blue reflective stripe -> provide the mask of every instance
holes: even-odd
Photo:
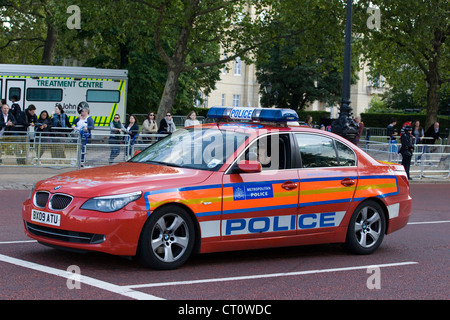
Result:
[[[297,204],[287,204],[289,205],[271,206],[260,207],[248,208],[229,210],[222,211],[224,215],[230,214],[234,214],[252,212],[262,211],[275,210],[285,209],[292,208],[297,208]]]

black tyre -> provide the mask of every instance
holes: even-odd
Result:
[[[163,270],[175,269],[184,264],[192,252],[195,240],[195,229],[191,217],[186,211],[179,207],[170,205],[162,208],[151,215],[144,226],[139,242],[138,253],[138,258],[141,264],[147,267]]]
[[[371,199],[360,204],[355,210],[353,214],[348,227],[345,246],[348,251],[357,254],[371,254],[380,246],[383,240],[386,228],[386,219],[383,210],[379,204]]]

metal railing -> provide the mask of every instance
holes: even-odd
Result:
[[[450,145],[438,144],[417,144],[413,153],[410,170],[410,176],[413,178],[422,178],[445,179],[450,178]],[[374,158],[378,160],[401,164],[402,160],[402,156],[399,152],[401,144],[394,140],[390,143],[384,142],[379,142],[371,140],[360,140],[359,145],[358,146]],[[384,138],[387,142],[387,137],[379,137]]]
[[[22,132],[8,132],[7,135],[0,136],[0,166],[42,166],[79,168],[85,166],[93,167],[126,161],[132,157],[136,151],[144,149],[167,134],[137,134],[132,138],[128,135],[112,135],[109,130],[96,130],[89,134],[81,135],[76,131],[69,129],[65,132],[58,128],[59,132],[32,133]],[[410,174],[413,178],[450,178],[450,145],[438,144],[416,144],[411,163]],[[402,156],[398,152],[401,145],[395,140],[391,143],[378,141],[387,141],[387,136],[381,136],[373,140],[360,140],[359,147],[376,159],[401,164]]]
[[[0,165],[5,166],[40,166],[63,167],[71,167],[78,168],[86,166],[99,166],[126,161],[134,155],[135,151],[144,149],[167,134],[138,134],[132,140],[128,134],[122,135],[111,134],[108,130],[104,132],[97,130],[91,134],[82,134],[72,129],[66,129],[58,128],[58,132],[35,132],[9,131],[0,138]]]
[[[108,132],[102,132],[98,130],[96,132],[91,134],[86,143],[82,142],[82,143],[85,148],[85,156],[80,158],[81,166],[93,166],[106,165],[126,161],[132,157],[137,150],[142,150],[148,147],[159,139],[166,136],[168,134],[138,134],[131,138],[130,135],[112,134]]]
[[[0,157],[2,166],[49,166],[64,166],[79,167],[81,152],[81,145],[82,147],[81,137],[77,132],[73,132],[72,129],[58,128],[58,131],[44,132],[10,131],[5,132],[0,138]]]

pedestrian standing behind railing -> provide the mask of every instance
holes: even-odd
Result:
[[[52,142],[57,143],[51,146],[52,159],[53,158],[59,159],[66,158],[65,153],[65,147],[64,145],[65,141],[64,137],[66,137],[69,132],[71,125],[67,115],[64,112],[63,106],[60,103],[56,104],[54,112],[52,114],[52,132],[54,132]]]
[[[84,166],[86,149],[86,143],[90,142],[91,130],[93,130],[95,126],[93,119],[89,115],[90,111],[87,103],[83,102],[78,105],[81,106],[80,115],[79,117],[75,119],[72,126],[75,131],[79,132],[81,139],[82,144],[81,161],[81,165]]]
[[[426,144],[435,144],[435,141],[438,140],[441,142],[442,140],[441,136],[440,138],[440,133],[439,122],[436,122],[432,125],[431,125],[425,133],[426,140]]]
[[[397,120],[395,118],[391,118],[390,121],[389,125],[387,127],[387,134],[389,142],[393,141],[391,140],[396,140],[396,138],[398,134],[397,129],[396,131],[395,125],[397,124]]]
[[[144,120],[142,127],[142,134],[154,134],[158,133],[158,126],[155,119],[156,119],[154,112],[149,112],[147,116],[146,120]],[[156,141],[156,138],[146,137],[142,139],[147,142],[152,142],[152,143]]]
[[[10,138],[5,137],[10,133],[8,132],[14,130],[14,128],[16,121],[13,115],[9,113],[9,105],[5,103],[6,104],[3,104],[1,108],[0,119],[0,138],[4,141]],[[3,160],[1,159],[2,157],[3,152],[8,148],[8,144],[4,143],[0,144],[0,164],[1,164]]]
[[[39,143],[38,147],[39,153],[39,158],[41,158],[44,153],[47,149],[48,145],[47,145],[50,140],[50,133],[52,125],[52,120],[49,116],[47,111],[43,110],[40,114],[38,119],[35,125],[35,129],[37,136],[36,138]]]
[[[420,121],[418,120],[414,121],[412,128],[414,128],[413,129],[412,133],[415,138],[415,144],[423,144],[424,132],[423,128],[420,125]]]
[[[35,128],[34,129],[35,124],[37,121],[37,117],[35,113],[36,112],[36,108],[32,103],[28,108],[23,111],[19,111],[19,117],[15,119],[17,120],[17,124],[20,124],[22,127],[16,131],[28,131],[32,133],[33,133]]]
[[[129,135],[130,142],[128,145],[128,149],[127,151],[128,157],[131,153],[131,148],[135,141],[136,135],[138,134],[139,130],[139,126],[136,121],[136,117],[132,114],[131,116],[130,114],[128,121],[125,126],[126,133]]]
[[[184,123],[184,127],[195,126],[193,125],[198,125],[200,124],[199,120],[197,120],[195,111],[191,111],[187,116]]]
[[[2,105],[1,110],[2,112],[0,118],[0,136],[7,135],[8,135],[8,131],[13,131],[16,123],[16,120],[14,116],[10,113],[9,112],[9,105],[5,103],[5,104]]]
[[[123,144],[124,133],[125,134],[126,133],[126,129],[120,121],[120,115],[116,113],[113,120],[110,124],[110,132],[111,134],[109,138],[109,143],[114,145],[116,146],[111,146],[111,150],[110,154],[109,163],[112,164],[115,158],[119,155],[120,151],[120,147],[119,144]]]
[[[91,130],[93,130],[95,126],[93,119],[89,115],[90,112],[88,107],[83,107],[81,110],[80,115],[79,117],[75,119],[72,126],[74,130],[79,131],[82,140],[86,138],[88,136],[90,136]]]
[[[158,133],[169,134],[175,132],[176,128],[175,123],[174,125],[172,114],[169,112],[168,112],[165,117],[160,122]]]

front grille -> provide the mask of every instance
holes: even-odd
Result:
[[[39,207],[42,208],[44,208],[45,207],[49,197],[49,192],[43,191],[37,191],[34,198],[34,204]]]
[[[48,227],[42,226],[27,222],[25,222],[27,230],[32,234],[39,236],[57,240],[71,243],[92,244],[99,244],[105,242],[105,236],[100,234],[87,233],[64,230]]]
[[[73,199],[71,196],[57,193],[50,197],[50,193],[46,191],[38,191],[35,193],[34,200],[34,205],[41,208],[45,208],[47,204],[48,201],[49,203],[49,208],[53,210],[62,210],[68,207],[70,203],[71,203]]]
[[[70,196],[65,195],[61,194],[54,194],[50,200],[50,205],[49,207],[54,210],[62,210],[66,208],[71,202],[73,198]]]

